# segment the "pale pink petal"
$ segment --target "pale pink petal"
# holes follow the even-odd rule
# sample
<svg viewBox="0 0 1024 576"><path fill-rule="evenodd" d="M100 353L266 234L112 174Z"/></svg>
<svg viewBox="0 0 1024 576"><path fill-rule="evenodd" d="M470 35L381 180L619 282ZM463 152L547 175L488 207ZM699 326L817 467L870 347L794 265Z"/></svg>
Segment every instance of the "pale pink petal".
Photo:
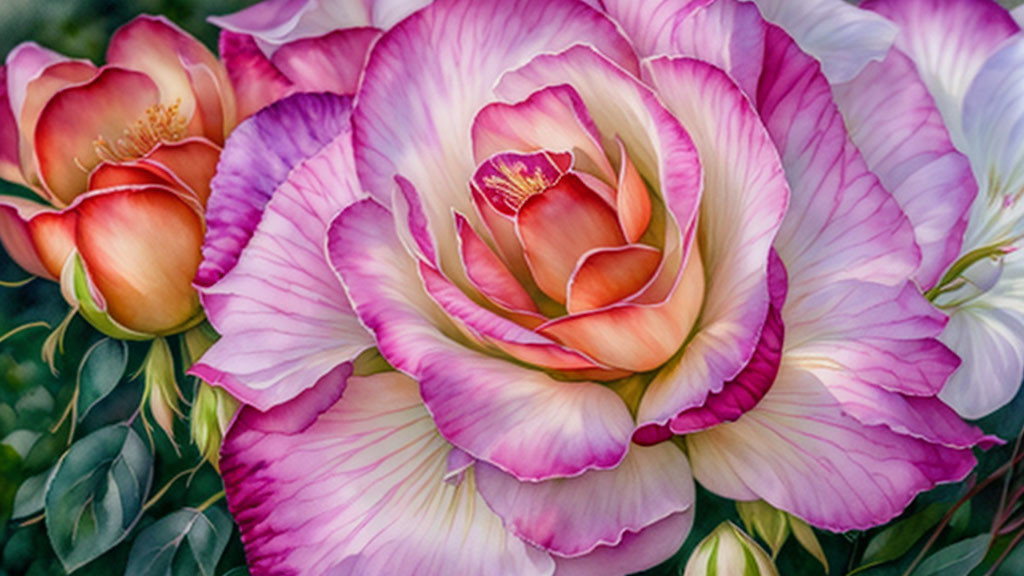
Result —
<svg viewBox="0 0 1024 576"><path fill-rule="evenodd" d="M683 435L709 428L720 423L734 421L751 409L764 397L777 376L782 356L785 333L781 312L788 288L788 281L784 267L777 255L773 250L769 264L770 308L755 351L750 360L737 376L724 384L720 391L709 395L703 405L685 410L673 418L669 423L668 432ZM638 430L639 438L654 441L663 440L667 432L651 425L646 429Z"/></svg>
<svg viewBox="0 0 1024 576"><path fill-rule="evenodd" d="M850 137L861 153L870 170L877 175L881 183L896 199L914 227L915 236L922 255L921 265L913 277L924 291L931 288L943 272L958 256L967 222L967 209L977 193L977 187L967 159L954 148L941 116L925 86L918 77L913 63L895 47L883 60L869 63L852 81L833 86L836 102L842 113Z"/></svg>
<svg viewBox="0 0 1024 576"><path fill-rule="evenodd" d="M367 191L384 204L390 202L396 172L408 179L423 196L425 209L446 271L458 267L457 242L450 218L453 209L468 216L472 213L471 197L465 191L476 167L470 135L473 121L481 107L494 100L491 88L505 71L540 53L556 51L584 41L635 72L637 62L630 46L607 17L574 0L554 0L537 4L522 0L437 0L388 31L375 46L366 68L354 116L356 156L360 180Z"/></svg>
<svg viewBox="0 0 1024 576"><path fill-rule="evenodd" d="M440 273L421 261L419 268L424 287L432 299L475 341L483 345L491 345L505 352L519 361L546 369L562 372L602 368L598 364L573 350L562 347L550 339L482 307L468 297Z"/></svg>
<svg viewBox="0 0 1024 576"><path fill-rule="evenodd" d="M226 69L237 98L239 121L247 118L264 107L297 91L292 81L281 73L259 49L252 37L226 30L221 32L219 40L219 53Z"/></svg>
<svg viewBox="0 0 1024 576"><path fill-rule="evenodd" d="M333 138L293 167L284 181L276 184L261 219L230 269L212 285L199 285L208 318L222 336L191 371L210 383L222 385L238 398L263 410L289 400L314 384L327 371L373 346L372 336L363 329L349 307L342 288L327 261L324 249L327 227L333 215L362 195L353 179L348 100L324 94L297 96L269 108L247 122L255 128L236 131L227 148L235 151L221 163L223 179L215 183L214 203L220 194L235 194L249 189L246 184L262 191L268 182L261 173L241 182L227 180L247 174L252 162L251 150L258 150L261 165L271 164L262 140L253 140L269 122L285 122L295 146L272 160L285 163L316 147L326 125L340 128ZM278 140L273 150L284 151L286 140ZM246 208L259 217L259 207L251 204ZM206 241L209 246L218 232L211 230Z"/></svg>
<svg viewBox="0 0 1024 576"><path fill-rule="evenodd" d="M1011 13L1018 25L1024 27L1024 4L1012 10Z"/></svg>
<svg viewBox="0 0 1024 576"><path fill-rule="evenodd" d="M19 184L24 183L24 177L21 172L20 164L19 145L20 136L18 125L11 110L10 95L7 88L7 80L8 72L6 66L0 66L0 178Z"/></svg>
<svg viewBox="0 0 1024 576"><path fill-rule="evenodd" d="M753 0L767 20L781 27L806 52L822 63L822 70L831 82L838 83L853 79L869 62L884 59L898 32L897 27L886 19L840 0L806 0L796 3L779 0Z"/></svg>
<svg viewBox="0 0 1024 576"><path fill-rule="evenodd" d="M270 60L295 86L300 92L332 92L340 94L354 94L371 45L382 34L374 28L348 28L319 37L300 40L284 45L274 52Z"/></svg>
<svg viewBox="0 0 1024 576"><path fill-rule="evenodd" d="M693 508L695 496L689 466L683 452L674 443L663 443L655 446L632 445L625 459L615 469L591 471L577 477L554 479L536 483L524 483L490 465L478 464L475 470L478 490L491 508L502 518L507 529L514 535L541 548L566 557L577 557L592 552L598 545L618 545L627 532L638 532L661 520Z"/></svg>
<svg viewBox="0 0 1024 576"><path fill-rule="evenodd" d="M923 80L932 94L956 145L962 147L961 114L964 98L971 83L984 62L1007 39L1020 30L1007 11L996 2L981 0L867 0L860 7L875 11L900 26L895 45L914 61Z"/></svg>
<svg viewBox="0 0 1024 576"><path fill-rule="evenodd" d="M771 245L786 208L789 193L776 150L745 95L721 70L691 59L655 59L645 69L665 103L695 140L705 172L705 193L702 200L698 239L708 281L701 319L679 360L671 363L655 377L640 404L638 419L641 423L664 423L684 409L701 405L708 393L720 391L724 382L737 376L755 351L769 305L767 266Z"/></svg>
<svg viewBox="0 0 1024 576"><path fill-rule="evenodd" d="M685 512L675 514L648 527L637 533L628 532L623 535L621 542L614 546L599 546L587 555L575 558L566 558L554 556L556 563L556 576L618 576L642 571L662 563L680 549L690 532L694 518L694 512L692 508Z"/></svg>
<svg viewBox="0 0 1024 576"><path fill-rule="evenodd" d="M910 395L929 396L936 394L960 362L955 355L935 340L946 322L944 315L933 307L912 283L893 287L850 280L835 283L812 294L800 294L795 284L783 313L787 331L786 342L787 355L803 358L809 363L844 371L859 382Z"/></svg>
<svg viewBox="0 0 1024 576"><path fill-rule="evenodd" d="M608 468L617 465L625 455L633 422L623 401L608 388L589 382L563 382L505 360L488 357L449 338L454 329L424 292L414 264L393 230L393 216L371 200L364 200L346 209L332 224L328 246L334 266L343 280L358 316L375 335L380 351L392 365L420 380L423 396L442 434L457 447L522 479L536 480L557 476L573 475L592 468Z"/></svg>
<svg viewBox="0 0 1024 576"><path fill-rule="evenodd" d="M649 246L641 244L630 244L619 247L594 250L582 257L569 282L567 309L570 314L592 310L613 304L638 292L651 281L660 264L662 257L659 251Z"/></svg>
<svg viewBox="0 0 1024 576"><path fill-rule="evenodd" d="M528 198L517 214L516 227L528 265L537 284L548 296L560 303L566 303L569 280L581 257L590 250L625 245L614 209L592 191L575 175L568 174L544 192Z"/></svg>
<svg viewBox="0 0 1024 576"><path fill-rule="evenodd" d="M625 29L637 47L641 57L674 56L690 57L707 62L725 71L749 95L755 95L761 71L764 43L765 25L756 7L744 4L737 0L607 0L605 4L608 11Z"/></svg>
<svg viewBox="0 0 1024 576"><path fill-rule="evenodd" d="M245 406L227 434L220 459L230 509L239 526L250 571L256 576L287 574L442 575L459 574L552 574L554 564L547 555L509 534L476 492L472 470L457 486L444 481L451 447L438 433L420 399L415 382L398 373L384 373L363 378L351 377L351 367L343 366L327 374L315 388L266 413Z"/></svg>
<svg viewBox="0 0 1024 576"><path fill-rule="evenodd" d="M472 125L474 159L479 164L497 154L509 151L528 152L541 151L573 151L576 169L603 177L610 184L615 182L615 175L602 146L601 136L580 97L572 87L567 85L556 85L539 90L517 104L490 103L479 112Z"/></svg>
<svg viewBox="0 0 1024 576"><path fill-rule="evenodd" d="M960 481L973 467L976 460L969 449L960 450L930 443L877 426L867 426L845 414L840 405L811 373L787 365L786 359L778 377L763 401L736 422L719 425L709 430L685 437L695 477L705 487L725 497L750 499L751 494L814 525L834 531L869 528L884 523L901 513L915 495L940 483Z"/></svg>
<svg viewBox="0 0 1024 576"><path fill-rule="evenodd" d="M5 89L9 99L9 109L15 118L20 118L22 110L26 100L29 83L38 77L48 66L68 59L62 55L40 46L32 41L17 45L6 57L6 67Z"/></svg>
<svg viewBox="0 0 1024 576"><path fill-rule="evenodd" d="M760 86L758 102L762 117L780 152L791 191L789 208L775 244L789 274L792 298L800 298L834 282L849 278L901 286L919 265L920 253L915 242L914 231L900 207L869 169L856 147L849 139L841 116L834 103L831 90L816 61L802 52L780 29L771 26L766 41L765 72Z"/></svg>

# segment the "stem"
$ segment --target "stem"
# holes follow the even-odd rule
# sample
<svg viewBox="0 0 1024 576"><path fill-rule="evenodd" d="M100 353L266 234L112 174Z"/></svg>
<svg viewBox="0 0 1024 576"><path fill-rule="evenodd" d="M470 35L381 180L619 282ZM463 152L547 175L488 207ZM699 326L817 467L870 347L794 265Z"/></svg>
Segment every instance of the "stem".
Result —
<svg viewBox="0 0 1024 576"><path fill-rule="evenodd" d="M26 285L36 279L36 276L31 276L22 280L12 281L8 281L0 280L0 287L7 288L18 288Z"/></svg>
<svg viewBox="0 0 1024 576"><path fill-rule="evenodd" d="M226 495L225 490L222 490L217 493L213 495L205 501L199 505L196 509L200 512L202 512L218 501Z"/></svg>
<svg viewBox="0 0 1024 576"><path fill-rule="evenodd" d="M41 321L36 321L19 326L0 336L0 343L22 332L35 328L44 328L49 329L50 327L48 323Z"/></svg>
<svg viewBox="0 0 1024 576"><path fill-rule="evenodd" d="M180 472L173 477L155 494L143 505L143 511L147 510L157 503L176 481L183 476L194 472L196 469L190 468Z"/></svg>
<svg viewBox="0 0 1024 576"><path fill-rule="evenodd" d="M999 529L1001 524L1007 520L1006 507L1010 486L1012 482L1013 474L1007 474L1002 491L1000 499L993 522L992 531L992 537L994 538ZM1015 460L1020 452L1021 444L1024 439L1024 427L1018 435L1011 457L1011 461Z"/></svg>
<svg viewBox="0 0 1024 576"><path fill-rule="evenodd" d="M1024 536L1024 530L1017 533L989 570L986 572L985 576L992 576L1002 563L1019 543Z"/></svg>
<svg viewBox="0 0 1024 576"><path fill-rule="evenodd" d="M999 468L983 481L973 488L947 511L931 536L908 569L904 572L903 576L909 576L924 558L928 551L938 538L942 531L951 520L955 512L964 504L1001 477L1004 474L1011 470L1024 458L1024 454L1018 454L1014 459Z"/></svg>

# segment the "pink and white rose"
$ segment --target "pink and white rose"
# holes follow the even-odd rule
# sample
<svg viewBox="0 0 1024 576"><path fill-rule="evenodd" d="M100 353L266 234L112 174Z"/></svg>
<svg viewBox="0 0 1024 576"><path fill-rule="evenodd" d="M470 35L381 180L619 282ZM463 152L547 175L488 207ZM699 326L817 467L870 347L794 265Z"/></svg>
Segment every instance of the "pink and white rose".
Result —
<svg viewBox="0 0 1024 576"><path fill-rule="evenodd" d="M971 447L990 442L936 397L960 361L939 339L948 319L921 294L957 258L976 185L912 61L891 44L895 25L842 3L815 2L815 18L786 25L786 4L721 0L576 1L437 0L385 31L372 45L354 97L302 93L273 104L239 126L226 145L209 204L204 258L196 283L211 322L223 336L192 370L247 403L227 434L220 463L253 574L623 574L653 566L679 549L693 520L693 477L712 492L738 500L762 499L819 527L838 531L871 527L897 516L918 492L964 477L975 463ZM798 47L794 37L820 54L842 54L843 61L825 67ZM390 366L367 361L375 347ZM906 138L876 138L878 126ZM856 106L886 97L889 107Z"/></svg>

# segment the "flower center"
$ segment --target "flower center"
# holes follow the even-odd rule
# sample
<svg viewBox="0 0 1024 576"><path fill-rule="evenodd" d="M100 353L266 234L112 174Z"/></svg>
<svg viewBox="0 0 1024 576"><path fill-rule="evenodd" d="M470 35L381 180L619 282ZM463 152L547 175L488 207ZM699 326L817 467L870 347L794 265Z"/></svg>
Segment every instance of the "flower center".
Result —
<svg viewBox="0 0 1024 576"><path fill-rule="evenodd" d="M180 99L171 105L157 104L149 107L140 118L123 130L121 136L112 142L100 135L94 143L94 147L100 161L120 162L138 159L144 156L160 143L178 141L185 137L188 121L180 111Z"/></svg>
<svg viewBox="0 0 1024 576"><path fill-rule="evenodd" d="M531 173L524 162L518 160L510 164L499 158L494 164L497 174L484 177L483 181L486 186L502 194L502 200L510 207L516 210L531 196L542 192L554 184L543 172L540 167L535 167Z"/></svg>

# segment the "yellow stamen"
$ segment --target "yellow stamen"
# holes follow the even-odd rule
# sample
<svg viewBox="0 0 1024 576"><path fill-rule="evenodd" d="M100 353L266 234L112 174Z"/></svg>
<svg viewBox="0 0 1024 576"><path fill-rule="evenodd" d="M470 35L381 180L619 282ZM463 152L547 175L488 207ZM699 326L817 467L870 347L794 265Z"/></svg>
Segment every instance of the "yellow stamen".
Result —
<svg viewBox="0 0 1024 576"><path fill-rule="evenodd" d="M493 164L501 175L486 176L483 181L485 185L502 193L507 204L514 208L518 208L531 196L542 192L551 186L551 183L540 168L535 168L532 174L528 174L526 165L519 160L510 165L502 160L498 160Z"/></svg>
<svg viewBox="0 0 1024 576"><path fill-rule="evenodd" d="M120 162L138 159L144 156L160 143L178 141L184 138L188 121L180 112L180 99L171 105L157 104L148 108L142 116L122 132L121 137L112 142L108 141L101 134L93 144L100 161Z"/></svg>

